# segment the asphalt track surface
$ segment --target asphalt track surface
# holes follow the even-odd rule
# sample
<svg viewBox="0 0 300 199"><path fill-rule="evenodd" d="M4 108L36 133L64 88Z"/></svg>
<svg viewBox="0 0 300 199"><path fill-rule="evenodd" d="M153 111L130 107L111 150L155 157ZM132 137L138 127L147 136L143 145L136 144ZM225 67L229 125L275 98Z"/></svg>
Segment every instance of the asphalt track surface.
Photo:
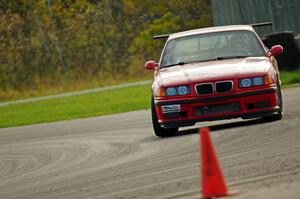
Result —
<svg viewBox="0 0 300 199"><path fill-rule="evenodd" d="M12 128L0 129L0 199L40 199L97 198L101 199L128 198L201 198L200 179L199 140L196 127L190 129L183 129L178 136L162 139L155 137L152 132L149 109L132 112L101 117ZM272 199L300 199L300 88L284 89L285 112L282 121L270 122L264 122L260 120L233 120L217 122L201 123L197 126L211 126L211 137L216 149L221 166L230 190L239 190L240 194L231 198L250 199L257 198Z"/></svg>

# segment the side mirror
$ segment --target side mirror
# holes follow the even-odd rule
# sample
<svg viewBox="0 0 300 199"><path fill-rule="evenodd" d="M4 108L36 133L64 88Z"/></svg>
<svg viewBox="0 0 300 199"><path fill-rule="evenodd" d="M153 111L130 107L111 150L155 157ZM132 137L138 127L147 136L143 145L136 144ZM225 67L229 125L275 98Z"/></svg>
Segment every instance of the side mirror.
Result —
<svg viewBox="0 0 300 199"><path fill-rule="evenodd" d="M280 45L276 45L272 47L270 51L270 52L273 56L277 56L281 54L283 51L283 47Z"/></svg>
<svg viewBox="0 0 300 199"><path fill-rule="evenodd" d="M147 61L145 64L145 68L148 70L154 70L158 68L158 63L157 63L154 61Z"/></svg>

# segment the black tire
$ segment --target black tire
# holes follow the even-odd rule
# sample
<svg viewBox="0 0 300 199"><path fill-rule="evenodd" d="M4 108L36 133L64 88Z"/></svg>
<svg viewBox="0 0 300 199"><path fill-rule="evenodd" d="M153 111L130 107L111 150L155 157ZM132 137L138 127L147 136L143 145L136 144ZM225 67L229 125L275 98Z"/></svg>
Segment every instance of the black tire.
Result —
<svg viewBox="0 0 300 199"><path fill-rule="evenodd" d="M173 136L177 133L179 128L165 128L161 127L159 123L158 122L157 114L155 108L154 100L152 96L151 98L151 109L152 123L154 132L156 136L161 137L168 137Z"/></svg>
<svg viewBox="0 0 300 199"><path fill-rule="evenodd" d="M277 83L277 95L279 100L278 105L279 103L279 108L278 112L270 116L264 117L263 118L264 120L271 121L281 120L283 116L283 103L282 96L281 87L279 83Z"/></svg>
<svg viewBox="0 0 300 199"><path fill-rule="evenodd" d="M275 116L274 117L275 120L281 120L283 115L283 103L282 94L281 87L279 83L277 83L277 94L279 101L279 109L277 115Z"/></svg>

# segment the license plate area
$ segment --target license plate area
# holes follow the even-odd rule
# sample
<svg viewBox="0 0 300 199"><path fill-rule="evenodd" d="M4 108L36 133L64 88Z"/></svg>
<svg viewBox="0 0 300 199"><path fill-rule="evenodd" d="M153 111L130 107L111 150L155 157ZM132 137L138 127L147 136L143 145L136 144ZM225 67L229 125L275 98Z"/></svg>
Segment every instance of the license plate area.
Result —
<svg viewBox="0 0 300 199"><path fill-rule="evenodd" d="M168 105L162 106L162 111L164 114L169 113L177 113L181 111L181 107L180 104L176 104L172 105Z"/></svg>
<svg viewBox="0 0 300 199"><path fill-rule="evenodd" d="M222 114L227 113L236 112L240 111L240 107L239 103L235 102L236 103L221 104L205 106L197 107L195 109L195 115L198 116L204 116L216 114Z"/></svg>

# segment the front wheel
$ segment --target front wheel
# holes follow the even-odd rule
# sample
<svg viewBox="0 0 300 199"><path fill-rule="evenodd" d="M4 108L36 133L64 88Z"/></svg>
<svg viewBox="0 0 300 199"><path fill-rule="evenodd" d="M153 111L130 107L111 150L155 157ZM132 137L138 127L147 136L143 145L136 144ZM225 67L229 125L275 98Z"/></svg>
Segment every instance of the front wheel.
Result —
<svg viewBox="0 0 300 199"><path fill-rule="evenodd" d="M272 115L273 116L264 117L263 119L274 121L279 120L281 120L283 115L283 101L282 96L281 87L279 83L277 83L277 90L278 102L279 108L278 112Z"/></svg>
<svg viewBox="0 0 300 199"><path fill-rule="evenodd" d="M277 92L279 108L278 112L275 116L274 114L274 119L277 120L281 120L283 115L283 103L282 94L281 87L279 83L277 83Z"/></svg>
<svg viewBox="0 0 300 199"><path fill-rule="evenodd" d="M161 127L159 123L158 124L158 119L157 114L155 108L154 99L152 96L151 101L151 112L153 128L155 135L159 137L168 137L173 136L178 132L178 128L165 128Z"/></svg>

